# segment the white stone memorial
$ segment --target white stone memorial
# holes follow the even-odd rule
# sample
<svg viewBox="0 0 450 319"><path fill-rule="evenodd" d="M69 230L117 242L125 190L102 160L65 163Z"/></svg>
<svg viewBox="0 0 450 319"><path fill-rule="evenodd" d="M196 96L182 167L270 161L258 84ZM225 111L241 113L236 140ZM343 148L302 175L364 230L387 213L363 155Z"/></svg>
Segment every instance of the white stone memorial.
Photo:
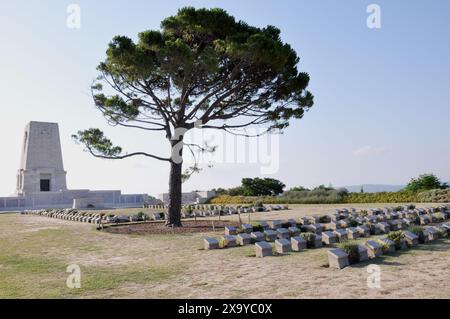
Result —
<svg viewBox="0 0 450 319"><path fill-rule="evenodd" d="M92 191L87 189L71 190L67 189L66 177L67 173L64 168L58 123L37 122L32 121L25 128L23 139L22 153L16 183L16 195L9 197L0 197L0 211L18 211L55 208L71 208L84 209L130 207L141 207L149 202L148 194L141 194L123 195L120 190Z"/></svg>

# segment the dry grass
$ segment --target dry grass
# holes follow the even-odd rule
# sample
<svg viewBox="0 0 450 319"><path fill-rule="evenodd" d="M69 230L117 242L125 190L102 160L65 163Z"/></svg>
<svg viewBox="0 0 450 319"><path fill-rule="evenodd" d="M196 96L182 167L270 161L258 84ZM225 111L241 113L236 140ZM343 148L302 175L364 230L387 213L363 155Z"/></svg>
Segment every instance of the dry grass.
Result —
<svg viewBox="0 0 450 319"><path fill-rule="evenodd" d="M7 298L177 298L382 298L450 298L450 273L447 268L450 263L450 239L444 240L402 253L380 258L375 261L382 269L381 289L368 289L366 283L367 277L366 262L340 271L324 267L327 262L326 249L310 250L285 256L255 259L253 246L217 251L201 251L203 236L208 234L153 235L143 236L110 234L96 231L91 225L27 215L0 215L0 298ZM338 205L293 205L290 211L252 214L252 221L261 220L295 218L305 215L321 214L333 211ZM82 268L82 289L72 291L66 287L66 266L76 263ZM359 208L365 208L388 205L353 205ZM237 216L226 217L235 220Z"/></svg>

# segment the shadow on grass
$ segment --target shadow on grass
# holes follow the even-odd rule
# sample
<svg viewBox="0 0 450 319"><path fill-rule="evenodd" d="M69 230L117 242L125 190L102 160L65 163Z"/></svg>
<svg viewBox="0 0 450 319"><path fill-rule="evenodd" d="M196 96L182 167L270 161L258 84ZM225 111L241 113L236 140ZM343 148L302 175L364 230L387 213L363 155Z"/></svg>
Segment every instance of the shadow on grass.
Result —
<svg viewBox="0 0 450 319"><path fill-rule="evenodd" d="M402 255L402 253L393 253L391 254L382 256L374 259L370 259L366 261L355 264L350 265L351 268L364 268L368 266L369 265L379 265L398 266L402 266L405 264L403 263L392 261L388 261L388 258L392 257L396 257Z"/></svg>
<svg viewBox="0 0 450 319"><path fill-rule="evenodd" d="M444 239L439 239L439 240L429 243L424 244L420 244L412 248L409 248L405 250L398 250L394 253L385 254L379 257L355 264L350 265L350 267L355 268L363 268L373 264L378 265L401 266L405 264L398 262L388 260L394 257L399 257L403 255L408 254L415 251L437 251L441 252L450 251L450 243Z"/></svg>
<svg viewBox="0 0 450 319"><path fill-rule="evenodd" d="M420 244L412 249L415 249L413 250L428 251L442 251L440 252L450 251L450 243L447 238L445 239L440 239L436 241L427 243L425 244Z"/></svg>

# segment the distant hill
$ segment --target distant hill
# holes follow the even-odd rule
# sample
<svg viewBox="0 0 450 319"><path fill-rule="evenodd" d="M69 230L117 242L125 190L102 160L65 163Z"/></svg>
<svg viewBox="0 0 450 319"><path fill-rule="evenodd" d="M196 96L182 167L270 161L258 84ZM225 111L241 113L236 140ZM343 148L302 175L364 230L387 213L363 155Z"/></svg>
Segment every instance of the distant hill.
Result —
<svg viewBox="0 0 450 319"><path fill-rule="evenodd" d="M361 190L361 186L362 186L365 193L387 192L393 192L398 191L404 188L406 186L404 185L393 185L373 184L365 184L361 185L343 186L341 186L345 188L350 192L360 192Z"/></svg>

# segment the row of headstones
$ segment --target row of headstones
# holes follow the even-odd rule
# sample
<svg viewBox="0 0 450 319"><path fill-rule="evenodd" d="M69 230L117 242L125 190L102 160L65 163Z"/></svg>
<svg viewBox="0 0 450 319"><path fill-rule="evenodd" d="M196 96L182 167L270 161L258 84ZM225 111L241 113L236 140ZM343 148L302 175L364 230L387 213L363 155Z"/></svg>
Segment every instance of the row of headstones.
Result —
<svg viewBox="0 0 450 319"><path fill-rule="evenodd" d="M225 235L220 242L213 238L204 238L205 249L215 249L249 245L255 240L255 251L257 257L263 257L272 256L274 250L279 254L285 254L292 251L297 252L309 248L319 248L325 245L332 245L337 242L335 234L331 232L324 232L321 237L319 234L306 239L301 236L298 236L299 232L293 232L290 228L288 236L287 231L281 230L274 231L270 230L264 232L265 240L262 234L250 233L241 233L236 236L230 235ZM386 246L386 253L395 252L395 243L391 240L387 238L367 241L365 245L358 245L358 253L360 257L359 261L366 261L368 257L375 258L380 256L383 252L383 246ZM349 265L349 257L347 253L338 248L330 249L328 254L330 267L343 268ZM433 226L422 229L423 242L433 241L438 239L440 230L450 234L450 223L444 223L437 227ZM400 249L406 249L407 245L414 246L418 245L419 236L409 231L403 231L405 238L401 243ZM269 243L275 241L274 247Z"/></svg>
<svg viewBox="0 0 450 319"><path fill-rule="evenodd" d="M341 210L337 213L333 214L331 221L327 226L337 234L347 234L350 239L356 239L359 235L363 235L367 233L373 235L377 235L406 228L413 225L426 225L450 219L450 212L447 211L448 206L439 207L440 214L439 218L435 216L436 209L402 212L393 212L389 213L383 212L377 210L377 215L360 217L357 213L353 214ZM304 217L300 218L300 223L310 231L316 233L320 234L320 229L324 228L324 225L318 222L319 217L316 216L312 217ZM350 226L355 224L355 227Z"/></svg>
<svg viewBox="0 0 450 319"><path fill-rule="evenodd" d="M307 248L319 248L325 245L332 245L339 241L344 241L348 239L356 239L361 236L368 237L370 233L368 228L363 226L359 227L332 231L324 231L323 225L307 225L314 228L305 228L309 232L303 233L297 226L295 219L291 219L286 222L276 220L268 222L260 222L259 227L264 231L254 231L254 227L249 224L244 224L239 228L232 226L225 226L225 235L219 239L208 237L204 239L204 248L207 249L229 248L248 245L253 243L264 242L275 242L277 247L286 247L286 240L291 239L293 250ZM389 233L389 228L385 228ZM285 244L280 246L280 242ZM287 228L282 226L288 226Z"/></svg>
<svg viewBox="0 0 450 319"><path fill-rule="evenodd" d="M200 208L188 208L184 207L181 211L181 217L183 218L204 217L224 215L230 215L261 212L274 211L287 210L289 206L283 205L277 205L273 206L269 204L268 206L258 207L231 207L224 206L220 207L218 206L211 208L202 207ZM153 213L155 220L161 220L167 218L167 213L165 212ZM165 208L156 208L159 209L167 209Z"/></svg>
<svg viewBox="0 0 450 319"><path fill-rule="evenodd" d="M397 246L395 242L388 238L382 238L375 240L369 240L364 245L362 244L357 245L357 260L351 260L349 254L345 251L339 248L333 248L328 251L328 255L329 267L332 268L342 269L352 264L365 261L382 256L384 254L394 253L397 250L405 250L416 246L420 243L426 243L437 240L441 231L448 236L450 236L450 223L442 223L441 225L428 227L422 230L420 237L415 233L408 231L403 231L404 237L400 240Z"/></svg>
<svg viewBox="0 0 450 319"><path fill-rule="evenodd" d="M418 209L403 211L393 211L389 209L379 210L381 209L373 209L367 212L367 214L360 212L350 212L341 210L333 214L331 218L331 228L335 229L348 227L353 220L359 224L382 222L389 222L392 228L396 228L395 224L399 224L406 223L407 225L414 224L426 225L432 223L434 223L448 219L450 214L448 206L441 206L443 207L424 209Z"/></svg>
<svg viewBox="0 0 450 319"><path fill-rule="evenodd" d="M256 207L254 206L243 207L241 206L233 206L211 205L182 205L182 211L224 211L241 209L243 213L244 212L254 211L255 210L260 211L283 210L289 209L287 205L265 205ZM143 208L147 208L159 210L167 210L169 206L165 205L147 205Z"/></svg>
<svg viewBox="0 0 450 319"><path fill-rule="evenodd" d="M204 217L230 215L249 213L262 212L276 210L276 211L281 210L286 210L289 208L286 206L266 206L268 207L257 208L253 207L249 208L237 207L227 207L217 208L209 210L189 210L183 209L181 212L181 216L183 219L197 217ZM167 212L158 212L156 213L150 214L154 220L167 220Z"/></svg>
<svg viewBox="0 0 450 319"><path fill-rule="evenodd" d="M419 219L414 215L415 218L408 218L400 213L390 216L378 215L379 218L361 218L357 217L355 218L351 216L344 219L337 220L332 217L330 222L327 227L335 232L339 237L347 233L349 239L355 239L360 235L364 236L369 235L378 235L382 233L388 233L392 230L393 231L403 229L416 224L425 225L446 220L450 218L450 213L446 212L441 212L441 220L437 220L434 216L424 215L420 215ZM318 222L319 218L323 219L324 218L315 216L313 217L302 217L299 219L299 223L306 231L318 234L320 235L325 228L325 224ZM273 225L272 229L280 229L284 222L275 220L270 222ZM294 224L296 220L290 219L288 223ZM356 225L352 227L352 221L356 221ZM268 223L262 222L263 225Z"/></svg>
<svg viewBox="0 0 450 319"><path fill-rule="evenodd" d="M34 215L65 220L90 223L98 224L102 221L106 221L107 217L99 214L93 213L84 213L86 212L81 213L76 210L72 209L56 209L52 210L39 210L25 211L21 214Z"/></svg>
<svg viewBox="0 0 450 319"><path fill-rule="evenodd" d="M328 245L332 245L338 242L342 242L350 239L353 240L363 237L368 237L371 235L387 234L392 231L396 231L410 225L403 221L399 223L396 221L382 222L375 224L371 224L370 228L364 225L337 229L333 231L324 231L324 225L320 224L310 224L301 226L309 233L305 233L300 236L301 231L297 226L295 219L291 219L286 222L275 220L268 223L264 221L259 223L264 232L254 231L253 225L244 224L239 228L232 226L225 226L225 235L219 240L212 238L204 238L204 249L230 248L240 246L248 245L252 243L266 242L260 245L256 244L257 256L264 257L266 252L270 252L266 243L275 241L276 251L280 253L287 249L289 239L291 239L290 245L292 250L297 251L304 246L311 248L320 248L323 244ZM285 224L289 228L284 228ZM239 231L243 232L238 234Z"/></svg>
<svg viewBox="0 0 450 319"><path fill-rule="evenodd" d="M131 216L110 214L110 215L87 212L80 212L74 209L54 209L50 210L31 210L23 211L22 214L29 214L72 221L100 224L100 222L105 223L121 223L145 221L153 220L154 221L161 221L167 219L167 213L161 212L157 213L133 215ZM240 208L229 207L227 208L215 211L205 211L195 212L196 216L214 216L226 214L230 215L237 214ZM187 214L186 212L182 212L182 218L186 218L193 217L193 214ZM276 206L274 210L287 209L285 206ZM239 212L247 212L247 207L244 210Z"/></svg>
<svg viewBox="0 0 450 319"><path fill-rule="evenodd" d="M87 212L80 212L74 209L55 209L53 210L39 210L25 211L21 214L27 214L59 219L64 220L89 223L95 224L106 223L121 223L132 222L145 221L151 219L147 214L139 215L127 216L109 215Z"/></svg>
<svg viewBox="0 0 450 319"><path fill-rule="evenodd" d="M102 214L86 212L78 212L78 210L72 209L54 209L50 210L31 210L23 211L22 214L29 214L72 221L91 223L119 223L136 222L153 220L154 221L158 221L167 220L168 214L163 212L147 214L143 214L127 216L126 215ZM195 215L198 216L217 216L220 212L221 216L225 213L229 215L238 214L237 210L231 207L229 210L213 211L203 211ZM182 213L182 218L186 218L193 217L193 214L189 215L183 212Z"/></svg>
<svg viewBox="0 0 450 319"><path fill-rule="evenodd" d="M402 207L387 207L382 209L380 208L376 208L368 210L360 210L358 213L355 208L347 209L338 209L331 215L336 219L341 219L350 216L356 217L359 216L363 217L368 216L373 216L384 215L388 217L392 216L394 217L400 214L406 214L404 213L414 214L417 216L427 214L432 214L442 212L446 212L450 210L450 205L444 205L437 207L421 208L417 208L413 205L407 205Z"/></svg>

